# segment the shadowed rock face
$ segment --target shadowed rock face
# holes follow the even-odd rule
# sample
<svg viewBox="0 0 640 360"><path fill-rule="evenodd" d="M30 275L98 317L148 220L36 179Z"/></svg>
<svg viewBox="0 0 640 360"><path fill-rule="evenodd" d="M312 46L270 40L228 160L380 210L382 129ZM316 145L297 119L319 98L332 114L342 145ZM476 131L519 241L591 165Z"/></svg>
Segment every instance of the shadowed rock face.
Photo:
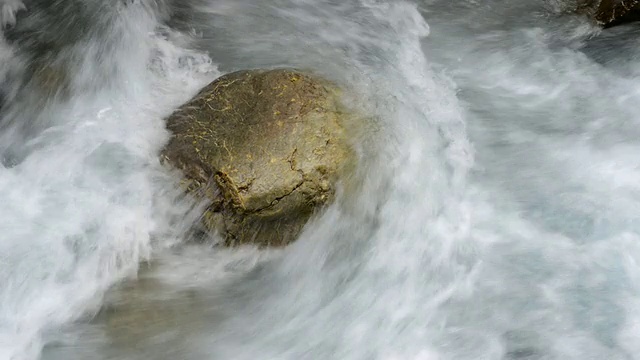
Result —
<svg viewBox="0 0 640 360"><path fill-rule="evenodd" d="M617 25L628 22L640 20L640 0L580 0L578 4L578 11L589 15L599 24L608 27Z"/></svg>
<svg viewBox="0 0 640 360"><path fill-rule="evenodd" d="M333 198L337 176L353 156L343 126L349 115L340 109L339 91L328 82L300 72L288 70L242 71L223 76L206 87L192 100L169 117L166 124L173 135L163 154L163 160L184 171L188 191L206 197L211 203L203 218L207 228L222 233L227 244L256 243L260 245L284 245L292 241L312 214Z"/></svg>

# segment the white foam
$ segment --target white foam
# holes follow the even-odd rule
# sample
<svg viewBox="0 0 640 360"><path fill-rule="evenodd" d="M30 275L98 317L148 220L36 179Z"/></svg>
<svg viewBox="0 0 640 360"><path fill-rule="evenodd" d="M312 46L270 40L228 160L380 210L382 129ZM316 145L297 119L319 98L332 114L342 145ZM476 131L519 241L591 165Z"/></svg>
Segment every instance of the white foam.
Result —
<svg viewBox="0 0 640 360"><path fill-rule="evenodd" d="M377 118L376 132L358 139L360 162L356 174L333 206L307 226L298 242L270 257L251 249L221 252L193 244L182 252L162 255L148 275L162 282L165 292L194 291L201 304L187 310L205 325L187 334L149 328L148 343L116 344L100 331L102 324L72 326L74 338L48 354L56 359L79 358L83 350L100 359L119 354L123 358L170 356L187 359L215 358L244 359L516 359L520 358L607 359L635 358L639 307L638 298L637 121L633 105L639 93L636 83L624 77L633 62L603 66L578 49L594 31L579 23L534 17L545 5L493 1L477 2L425 1L421 10L413 2L280 0L275 3L221 0L201 12L212 18L197 26L198 42L228 69L286 65L311 69L353 89L352 105ZM114 60L121 70L108 91L80 96L51 115L51 127L33 142L31 155L14 168L0 170L0 203L7 204L0 217L0 251L0 275L7 285L0 290L0 355L36 357L41 345L39 331L64 323L97 304L96 298L107 285L133 271L154 247L178 243L186 225L167 221L189 209L173 202L172 177L155 166L155 155L167 136L160 118L217 73L206 56L180 46L186 39L147 36L153 25L134 17L126 29L136 36L124 42Z"/></svg>
<svg viewBox="0 0 640 360"><path fill-rule="evenodd" d="M149 257L154 235L164 241L171 233L167 223L175 213L185 214L186 206L173 202L175 184L160 167L156 157L167 136L162 118L218 73L206 55L178 48L167 40L154 35L155 20L134 11L122 23L128 36L107 60L121 69L112 81L119 85L92 93L75 94L69 103L56 106L56 112L43 114L53 126L43 129L30 140L32 150L22 162L13 167L0 169L0 200L4 205L0 217L0 284L0 357L4 359L32 359L38 356L41 345L39 338L43 330L53 328L76 318L97 305L102 292L117 280L136 273L139 261ZM80 71L74 81L80 84L95 79L91 71ZM173 211L154 207L164 198L174 207ZM152 59L157 68L146 68ZM95 47L101 47L100 39L95 39ZM80 68L90 70L94 64L89 64ZM28 117L19 121L32 121Z"/></svg>

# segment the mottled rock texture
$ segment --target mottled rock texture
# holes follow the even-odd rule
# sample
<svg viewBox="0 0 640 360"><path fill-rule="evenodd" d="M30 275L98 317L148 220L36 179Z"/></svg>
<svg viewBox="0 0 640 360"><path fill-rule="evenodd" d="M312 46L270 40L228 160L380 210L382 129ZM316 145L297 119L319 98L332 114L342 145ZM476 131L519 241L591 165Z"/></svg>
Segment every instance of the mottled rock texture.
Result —
<svg viewBox="0 0 640 360"><path fill-rule="evenodd" d="M301 229L311 216L334 197L338 177L354 161L344 124L352 115L340 105L340 90L334 85L315 76L294 70L278 69L241 71L223 76L210 84L168 118L167 126L173 135L163 153L163 160L183 171L189 192L206 197L211 204L204 215L206 229L218 231L230 246L247 243L269 246L285 245L295 239Z"/></svg>

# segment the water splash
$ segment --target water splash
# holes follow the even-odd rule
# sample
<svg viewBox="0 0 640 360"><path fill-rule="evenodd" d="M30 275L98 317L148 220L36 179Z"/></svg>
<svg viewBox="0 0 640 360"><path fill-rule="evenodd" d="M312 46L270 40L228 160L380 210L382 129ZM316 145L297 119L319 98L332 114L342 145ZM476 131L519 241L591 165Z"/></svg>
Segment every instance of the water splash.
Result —
<svg viewBox="0 0 640 360"><path fill-rule="evenodd" d="M15 160L0 168L0 199L5 206L0 217L0 284L0 359L37 359L41 346L41 333L81 316L87 309L96 308L102 292L115 281L136 272L139 262L149 257L154 236L166 242L169 237L183 236L168 230L171 216L184 215L187 207L170 201L176 196L175 181L159 166L156 155L167 137L162 118L217 73L206 55L178 48L167 40L154 34L156 20L132 7L104 37L88 39L88 43L75 44L53 61L70 61L80 51L88 57L67 67L77 71L61 75L70 77L71 91L67 98L52 98L41 108L24 110L34 98L25 90L36 91L31 83L9 97L2 116L3 131L1 135L5 158L10 148ZM22 57L15 56L1 66L12 68ZM106 70L110 79L97 87L84 85L98 83ZM112 48L108 43L123 33L128 34ZM155 66L146 68L150 60Z"/></svg>
<svg viewBox="0 0 640 360"><path fill-rule="evenodd" d="M579 17L557 17L564 9L560 2L516 3L505 1L400 1L225 0L194 3L193 18L172 22L191 32L179 33L164 27L166 19L138 3L117 16L120 34L134 35L111 43L114 52L102 63L89 61L71 88L91 90L33 112L42 118L13 163L0 171L0 203L9 204L0 217L0 272L4 285L0 291L0 352L18 358L35 358L46 343L43 359L93 358L364 359L635 359L638 312L637 123L633 107L638 93L635 78L638 73L632 27L617 29L614 42ZM177 243L194 218L179 219L190 207L174 201L176 175L159 168L154 157L167 136L160 119L218 72L205 53L225 72L242 68L286 66L305 68L336 81L352 92L347 103L375 120L369 130L353 138L361 159L355 176L345 179L339 200L306 227L298 242L285 250L267 254L252 249L222 250L194 244L156 255L157 262L142 271L138 289L151 292L141 300L122 289L112 292L126 300L101 302L103 289L134 270L154 249ZM137 309L139 329L127 329L126 316L67 322L100 305ZM30 113L10 104L2 122L19 125ZM167 315L175 326L144 317L147 311ZM74 48L99 54L100 44L87 41ZM91 75L97 72L110 80L96 89ZM8 130L0 144L13 144ZM8 96L14 105L20 102L17 92Z"/></svg>

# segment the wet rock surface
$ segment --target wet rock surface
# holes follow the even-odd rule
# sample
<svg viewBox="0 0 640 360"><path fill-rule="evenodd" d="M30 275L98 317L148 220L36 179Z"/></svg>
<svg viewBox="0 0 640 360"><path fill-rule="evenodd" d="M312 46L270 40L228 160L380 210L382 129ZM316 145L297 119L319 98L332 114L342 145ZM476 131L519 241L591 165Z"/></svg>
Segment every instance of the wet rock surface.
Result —
<svg viewBox="0 0 640 360"><path fill-rule="evenodd" d="M211 204L205 212L203 222L206 228L221 233L226 245L252 243L264 246L280 246L293 241L309 218L334 197L338 177L353 161L353 153L349 145L344 124L352 116L340 106L340 91L336 86L317 77L294 70L279 69L264 71L260 70L240 71L223 76L204 88L198 95L171 115L166 122L172 136L162 155L164 161L182 170L185 177L185 185L189 192L206 198Z"/></svg>
<svg viewBox="0 0 640 360"><path fill-rule="evenodd" d="M580 13L584 13L591 17L600 25L607 27L618 25L629 22L640 20L640 0L582 0L578 2L578 10Z"/></svg>

